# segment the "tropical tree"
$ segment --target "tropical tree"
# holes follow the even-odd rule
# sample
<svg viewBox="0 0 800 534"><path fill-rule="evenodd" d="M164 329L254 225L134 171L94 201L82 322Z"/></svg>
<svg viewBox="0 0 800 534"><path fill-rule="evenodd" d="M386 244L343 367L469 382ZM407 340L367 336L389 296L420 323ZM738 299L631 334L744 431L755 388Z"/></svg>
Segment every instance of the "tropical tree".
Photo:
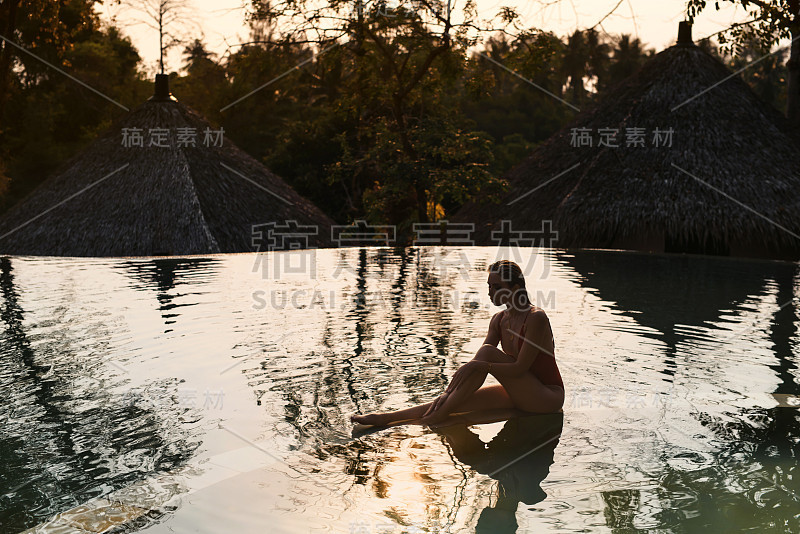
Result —
<svg viewBox="0 0 800 534"><path fill-rule="evenodd" d="M562 65L563 73L567 78L567 85L571 94L571 102L576 105L583 101L585 92L584 83L584 78L587 74L587 70L588 54L584 34L581 30L576 30L567 38L567 42L563 50Z"/></svg>
<svg viewBox="0 0 800 534"><path fill-rule="evenodd" d="M567 37L566 42L562 48L562 56L560 64L562 69L562 74L566 79L567 88L571 93L571 100L574 105L586 100L586 82L593 82L596 90L603 85L608 73L610 59L609 54L612 47L599 34L595 29L591 28L586 30L577 30Z"/></svg>
<svg viewBox="0 0 800 534"><path fill-rule="evenodd" d="M722 0L714 2L715 8L721 10L720 3L728 3L740 5L748 12L748 20L734 24L719 34L720 44L727 45L732 54L737 54L748 41L755 39L759 41L763 50L770 50L783 39L790 39L790 54L786 66L788 73L786 87L786 114L790 124L797 128L800 123L800 0ZM706 0L689 0L687 6L687 15L690 21L700 14L706 6Z"/></svg>
<svg viewBox="0 0 800 534"><path fill-rule="evenodd" d="M786 65L788 50L781 49L771 52L763 47L763 43L757 39L750 38L743 40L736 55L728 59L728 64L732 71L740 73L744 80L763 101L779 110L786 110L786 81L789 74Z"/></svg>
<svg viewBox="0 0 800 534"><path fill-rule="evenodd" d="M635 72L655 52L652 50L646 50L640 40L627 34L622 34L614 40L611 52L611 60L608 68L607 85L612 85L627 78Z"/></svg>
<svg viewBox="0 0 800 534"><path fill-rule="evenodd" d="M461 108L466 116L475 122L475 130L488 133L494 143L492 169L496 175L501 176L527 156L536 144L548 138L571 118L575 110L561 100L567 80L560 65L565 43L552 33L539 31L526 31L510 41L505 34L494 35L485 42L483 50L475 49L467 65L460 90Z"/></svg>
<svg viewBox="0 0 800 534"><path fill-rule="evenodd" d="M596 88L599 88L601 82L605 77L607 72L611 47L599 34L595 29L591 28L584 32L585 47L586 55L587 77L595 81Z"/></svg>
<svg viewBox="0 0 800 534"><path fill-rule="evenodd" d="M250 39L220 61L227 80L218 105L208 116L219 119L229 137L241 148L264 163L336 220L361 215L359 198L349 198L341 183L332 190L327 166L340 159L340 145L335 136L354 128L339 104L338 94L346 89L341 80L347 55L337 46L316 58L310 44L281 41L269 19L251 19Z"/></svg>
<svg viewBox="0 0 800 534"><path fill-rule="evenodd" d="M361 193L361 200L384 205L407 206L386 222L406 224L412 221L427 222L442 213L442 202L458 201L464 194L487 190L494 178L485 171L487 163L482 143L466 135L468 124L459 124L457 117L439 116L451 107L448 103L463 70L467 49L477 42L476 29L479 25L475 3L471 0L465 3L461 14L456 18L444 1L423 0L396 3L391 7L385 2L331 0L326 2L309 0L252 1L253 16L278 21L277 28L285 28L271 43L307 43L327 56L336 48L342 84L348 89L337 93L340 118L356 125L351 131L338 137L345 158L331 168L333 181L342 186L350 175L358 176L358 191L347 191L350 198ZM432 137L449 150L467 158L458 169L452 168L450 155L431 159ZM451 180L452 173L461 173L462 181ZM317 64L334 68L324 57ZM370 210L374 214L387 214L387 210ZM505 12L506 21L515 15ZM437 162L438 167L431 167L430 162Z"/></svg>
<svg viewBox="0 0 800 534"><path fill-rule="evenodd" d="M14 87L14 83L33 84L51 76L58 76L45 62L58 64L76 41L84 39L99 27L99 20L94 10L94 5L100 0L74 0L63 2L54 2L46 0L31 0L23 3L18 0L8 0L0 3L0 30L5 39L0 39L0 115ZM35 55L23 51L36 49Z"/></svg>
<svg viewBox="0 0 800 534"><path fill-rule="evenodd" d="M212 120L219 120L219 109L223 104L228 87L228 83L225 68L217 60L216 55L207 50L202 40L196 39L184 47L183 54L185 77L176 77L171 83L172 90L182 101L201 112L204 116Z"/></svg>
<svg viewBox="0 0 800 534"><path fill-rule="evenodd" d="M507 94L515 84L517 80L512 80L503 68L512 55L512 44L506 33L500 33L491 36L484 42L482 54L474 54L473 57L484 67L490 72L492 77L491 84L494 90L494 95L497 96Z"/></svg>
<svg viewBox="0 0 800 534"><path fill-rule="evenodd" d="M0 118L1 118L8 91L8 82L14 56L13 47L10 43L5 40L0 40ZM17 34L17 16L20 0L8 0L4 2L0 2L0 32L8 39L14 39Z"/></svg>
<svg viewBox="0 0 800 534"><path fill-rule="evenodd" d="M10 67L3 74L0 116L0 165L8 187L0 205L0 210L6 209L37 185L62 162L85 145L124 112L124 108L143 100L143 84L137 69L140 59L135 47L114 27L101 24L94 8L95 2L87 0L56 2L34 0L18 4L11 24L8 19L0 21L0 25L14 28L6 37L14 46L5 41L0 55Z"/></svg>

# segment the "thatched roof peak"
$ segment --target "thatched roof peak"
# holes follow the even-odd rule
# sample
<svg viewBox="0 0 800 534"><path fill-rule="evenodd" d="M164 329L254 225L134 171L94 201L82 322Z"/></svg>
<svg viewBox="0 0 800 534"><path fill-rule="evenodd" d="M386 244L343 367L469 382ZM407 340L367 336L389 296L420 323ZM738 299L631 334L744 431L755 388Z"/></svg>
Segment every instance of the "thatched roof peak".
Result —
<svg viewBox="0 0 800 534"><path fill-rule="evenodd" d="M676 44L676 45L681 46L695 46L692 37L692 26L691 22L687 21L680 21L679 26L678 38Z"/></svg>
<svg viewBox="0 0 800 534"><path fill-rule="evenodd" d="M156 74L156 77L154 87L154 95L148 101L157 101L161 102L172 101L177 101L177 99L171 94L169 86L169 76L165 74Z"/></svg>

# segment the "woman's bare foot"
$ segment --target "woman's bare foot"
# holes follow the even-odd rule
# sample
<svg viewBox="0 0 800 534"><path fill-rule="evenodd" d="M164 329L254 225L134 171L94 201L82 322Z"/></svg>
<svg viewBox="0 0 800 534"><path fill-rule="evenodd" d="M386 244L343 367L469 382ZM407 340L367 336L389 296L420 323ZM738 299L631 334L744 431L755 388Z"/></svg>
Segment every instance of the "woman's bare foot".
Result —
<svg viewBox="0 0 800 534"><path fill-rule="evenodd" d="M421 418L420 421L423 425L431 426L432 427L443 421L447 418L449 414L443 412L440 410L428 415Z"/></svg>
<svg viewBox="0 0 800 534"><path fill-rule="evenodd" d="M386 417L381 414L371 414L361 415L355 414L350 417L351 422L366 425L370 425L381 426L389 423Z"/></svg>

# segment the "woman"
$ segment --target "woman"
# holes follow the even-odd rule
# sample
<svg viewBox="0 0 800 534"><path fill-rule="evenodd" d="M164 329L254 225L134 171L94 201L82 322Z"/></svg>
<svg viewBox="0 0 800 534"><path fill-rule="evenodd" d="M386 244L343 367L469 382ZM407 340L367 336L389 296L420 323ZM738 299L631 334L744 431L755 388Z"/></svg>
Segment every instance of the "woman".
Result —
<svg viewBox="0 0 800 534"><path fill-rule="evenodd" d="M425 425L435 424L446 418L448 414L490 409L517 409L534 413L551 413L561 411L565 398L563 382L555 360L553 334L545 311L531 304L520 267L514 262L503 260L490 265L488 278L489 296L495 305L507 307L493 316L483 345L472 360L457 370L444 393L432 402L393 412L350 416L353 422L368 425L385 425L397 422L418 420ZM488 374L492 374L501 384L481 387ZM496 348L499 342L503 350Z"/></svg>

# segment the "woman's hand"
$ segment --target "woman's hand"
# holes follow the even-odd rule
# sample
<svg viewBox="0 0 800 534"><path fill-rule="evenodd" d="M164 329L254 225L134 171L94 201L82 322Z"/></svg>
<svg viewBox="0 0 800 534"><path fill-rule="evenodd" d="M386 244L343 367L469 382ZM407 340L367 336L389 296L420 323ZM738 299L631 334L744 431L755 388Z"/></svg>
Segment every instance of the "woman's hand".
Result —
<svg viewBox="0 0 800 534"><path fill-rule="evenodd" d="M453 376L450 383L446 389L446 393L450 393L455 390L458 386L474 372L484 368L484 362L475 360L472 360L459 368Z"/></svg>
<svg viewBox="0 0 800 534"><path fill-rule="evenodd" d="M428 416L437 412L438 410L443 404L449 396L449 392L445 392L434 400L428 410L423 414L423 418Z"/></svg>
<svg viewBox="0 0 800 534"><path fill-rule="evenodd" d="M423 417L433 414L442 406L452 392L456 390L460 384L474 372L480 370L484 369L484 362L475 360L472 360L458 369L454 375L444 393L435 399L429 408L425 413Z"/></svg>

